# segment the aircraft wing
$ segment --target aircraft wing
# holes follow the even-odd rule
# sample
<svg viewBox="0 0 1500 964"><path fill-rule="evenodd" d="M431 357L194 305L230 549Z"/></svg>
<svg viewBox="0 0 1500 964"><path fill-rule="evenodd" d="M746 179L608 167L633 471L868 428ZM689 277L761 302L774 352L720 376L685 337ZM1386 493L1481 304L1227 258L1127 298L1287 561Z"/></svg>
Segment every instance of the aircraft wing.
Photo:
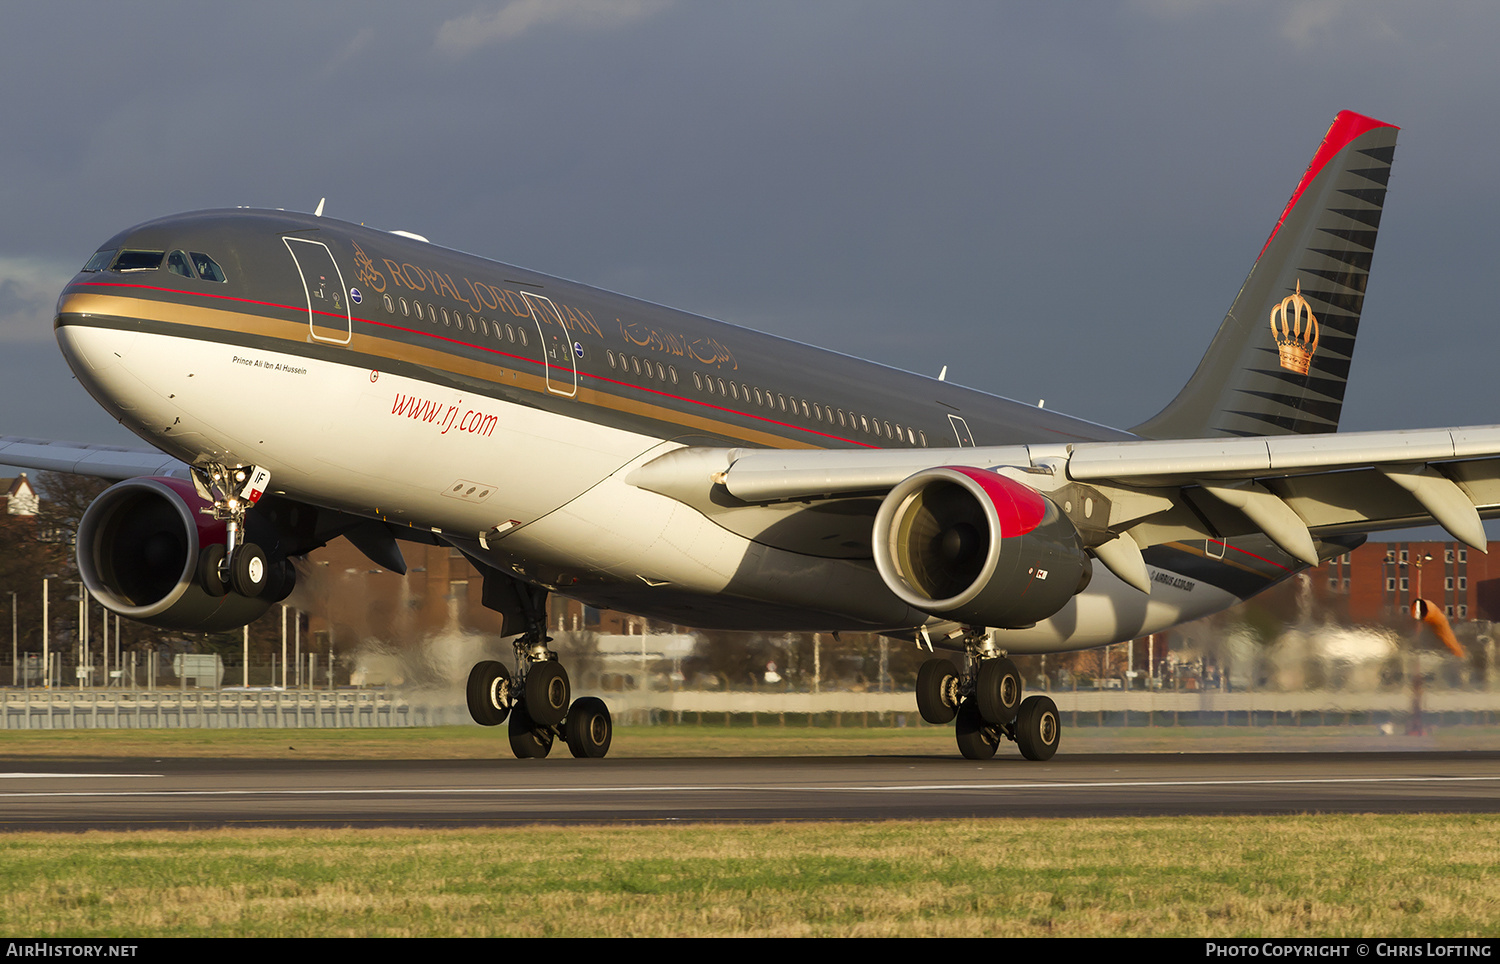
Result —
<svg viewBox="0 0 1500 964"><path fill-rule="evenodd" d="M148 476L188 477L188 469L184 463L150 447L130 447L37 439L11 436L0 436L0 464L44 471L62 472L116 480Z"/></svg>
<svg viewBox="0 0 1500 964"><path fill-rule="evenodd" d="M878 497L920 471L949 465L988 469L1045 493L1065 511L1096 558L1132 585L1149 590L1141 549L1185 539L1219 540L1261 532L1291 557L1316 566L1319 539L1437 522L1456 539L1484 552L1487 542L1481 519L1500 517L1500 425L1426 430L960 448L941 450L794 451L754 449L682 449L639 468L628 481L696 505L707 500L722 513L735 502L749 506Z"/></svg>
<svg viewBox="0 0 1500 964"><path fill-rule="evenodd" d="M870 525L881 497L914 474L947 465L988 469L1041 491L1062 507L1095 557L1128 583L1150 591L1141 549L1181 540L1222 540L1261 532L1290 556L1312 566L1321 561L1317 540L1436 522L1459 541L1486 552L1483 518L1500 518L1500 425L1407 431L928 449L800 450L692 447L676 450L634 470L627 481L696 507L733 531L794 550L847 558L869 555ZM187 465L154 449L0 436L0 464L116 479L150 476L188 477Z"/></svg>

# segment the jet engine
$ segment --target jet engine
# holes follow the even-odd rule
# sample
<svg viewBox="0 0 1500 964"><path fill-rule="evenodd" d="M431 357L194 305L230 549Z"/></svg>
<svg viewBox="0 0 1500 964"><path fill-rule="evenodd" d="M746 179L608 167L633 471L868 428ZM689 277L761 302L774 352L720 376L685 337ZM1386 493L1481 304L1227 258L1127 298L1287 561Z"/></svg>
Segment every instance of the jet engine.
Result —
<svg viewBox="0 0 1500 964"><path fill-rule="evenodd" d="M189 481L169 478L139 478L119 482L97 497L82 516L77 535L77 562L85 585L111 612L161 628L198 632L216 632L238 628L261 616L275 600L268 594L253 598L231 592L214 596L205 591L197 577L203 548L226 541L225 523L199 510L209 508Z"/></svg>
<svg viewBox="0 0 1500 964"><path fill-rule="evenodd" d="M874 558L880 574L891 591L913 608L969 625L1002 628L1024 628L1053 615L1087 585L1092 573L1090 557L1082 546L1077 530L1056 504L1035 489L990 471L966 467L939 467L921 471L896 486L885 498L875 518L873 537Z"/></svg>

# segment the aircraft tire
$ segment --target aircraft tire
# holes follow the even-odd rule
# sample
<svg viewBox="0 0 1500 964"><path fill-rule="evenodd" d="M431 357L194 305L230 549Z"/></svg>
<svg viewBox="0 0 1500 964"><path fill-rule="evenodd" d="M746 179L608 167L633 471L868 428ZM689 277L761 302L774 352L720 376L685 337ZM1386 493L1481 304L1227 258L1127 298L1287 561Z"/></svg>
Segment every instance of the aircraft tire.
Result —
<svg viewBox="0 0 1500 964"><path fill-rule="evenodd" d="M266 587L270 576L270 567L263 551L254 543L245 543L234 552L231 568L231 586L237 594L251 598L259 597Z"/></svg>
<svg viewBox="0 0 1500 964"><path fill-rule="evenodd" d="M1055 703L1049 697L1037 695L1028 698L1023 702L1018 714L1015 727L1016 741L1024 758L1033 761L1045 761L1051 759L1056 753L1060 743L1061 722Z"/></svg>
<svg viewBox="0 0 1500 964"><path fill-rule="evenodd" d="M466 696L469 712L476 723L485 726L494 726L504 722L511 710L511 677L504 665L497 661L489 660L477 663L471 670L466 687Z"/></svg>
<svg viewBox="0 0 1500 964"><path fill-rule="evenodd" d="M541 726L554 726L564 721L570 702L570 683L565 668L554 659L531 663L525 681L525 702L532 719Z"/></svg>
<svg viewBox="0 0 1500 964"><path fill-rule="evenodd" d="M958 675L952 663L948 659L934 658L924 662L919 669L916 687L916 698L920 715L928 723L940 725L952 722L957 712L958 702Z"/></svg>
<svg viewBox="0 0 1500 964"><path fill-rule="evenodd" d="M602 700L594 697L583 697L573 702L569 709L565 725L565 739L574 758L602 759L608 752L612 739L612 721L608 708Z"/></svg>
<svg viewBox="0 0 1500 964"><path fill-rule="evenodd" d="M979 713L986 722L996 725L1007 725L1014 721L1021 703L1022 681L1015 664L1008 658L998 657L980 661L977 669L975 697Z"/></svg>
<svg viewBox="0 0 1500 964"><path fill-rule="evenodd" d="M975 760L987 760L993 758L998 748L998 739L993 730L981 716L976 702L973 698L964 700L957 713L956 728L956 739L959 750L966 759Z"/></svg>
<svg viewBox="0 0 1500 964"><path fill-rule="evenodd" d="M217 598L226 595L229 591L229 584L222 576L222 565L226 552L226 546L216 543L205 547L200 554L197 572L198 583L207 595Z"/></svg>
<svg viewBox="0 0 1500 964"><path fill-rule="evenodd" d="M555 737L553 729L549 726L538 726L531 718L524 703L513 707L509 716L509 740L512 751L518 759L543 759L550 753Z"/></svg>
<svg viewBox="0 0 1500 964"><path fill-rule="evenodd" d="M281 602L288 598L295 588L297 581L297 574L294 566L289 559L283 559L271 565L266 587L261 594L264 599L273 604Z"/></svg>

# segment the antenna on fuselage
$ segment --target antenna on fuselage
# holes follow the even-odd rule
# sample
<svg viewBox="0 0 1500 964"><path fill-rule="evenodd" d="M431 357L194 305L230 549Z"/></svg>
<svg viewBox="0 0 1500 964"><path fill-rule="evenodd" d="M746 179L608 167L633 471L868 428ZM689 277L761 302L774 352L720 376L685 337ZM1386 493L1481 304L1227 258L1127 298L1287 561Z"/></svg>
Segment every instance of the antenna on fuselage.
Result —
<svg viewBox="0 0 1500 964"><path fill-rule="evenodd" d="M944 381L947 373L948 366L945 364L937 377L937 380Z"/></svg>
<svg viewBox="0 0 1500 964"><path fill-rule="evenodd" d="M315 217L321 217L326 203L326 197L319 200L320 201L316 208L314 213Z"/></svg>

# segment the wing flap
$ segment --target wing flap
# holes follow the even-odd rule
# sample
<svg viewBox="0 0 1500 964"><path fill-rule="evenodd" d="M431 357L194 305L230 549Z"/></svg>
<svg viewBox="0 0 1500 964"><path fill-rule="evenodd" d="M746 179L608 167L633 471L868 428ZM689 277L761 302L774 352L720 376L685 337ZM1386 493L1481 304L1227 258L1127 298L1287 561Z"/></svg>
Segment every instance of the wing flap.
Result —
<svg viewBox="0 0 1500 964"><path fill-rule="evenodd" d="M1203 489L1224 503L1238 509L1261 531L1286 553L1310 565L1318 565L1318 554L1307 523L1279 496L1254 481L1247 481L1229 485L1203 485Z"/></svg>
<svg viewBox="0 0 1500 964"><path fill-rule="evenodd" d="M1418 463L1490 456L1500 453L1500 425L1480 427L1316 435L1084 443L1075 444L1068 463L1069 476L1077 480L1102 480L1149 485L1204 478L1243 478L1269 474L1288 474L1385 464Z"/></svg>

